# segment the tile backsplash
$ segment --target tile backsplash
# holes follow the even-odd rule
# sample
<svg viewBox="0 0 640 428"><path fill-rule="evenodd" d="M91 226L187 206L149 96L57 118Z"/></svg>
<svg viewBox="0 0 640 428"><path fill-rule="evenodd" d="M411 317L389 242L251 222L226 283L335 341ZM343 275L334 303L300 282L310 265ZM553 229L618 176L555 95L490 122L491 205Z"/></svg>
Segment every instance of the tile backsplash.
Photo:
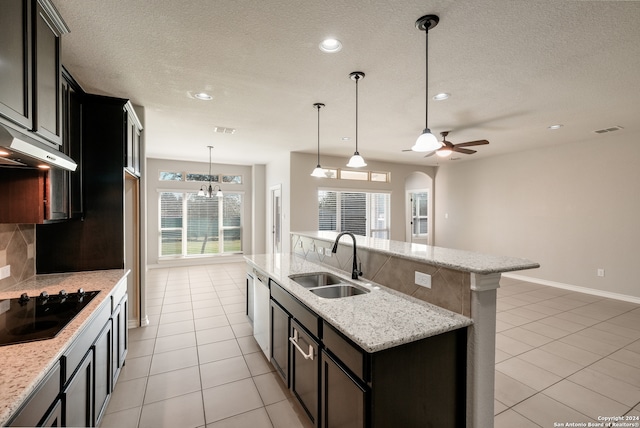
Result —
<svg viewBox="0 0 640 428"><path fill-rule="evenodd" d="M31 224L0 224L0 268L10 265L10 276L0 280L0 291L6 290L19 283L35 276L35 225Z"/></svg>

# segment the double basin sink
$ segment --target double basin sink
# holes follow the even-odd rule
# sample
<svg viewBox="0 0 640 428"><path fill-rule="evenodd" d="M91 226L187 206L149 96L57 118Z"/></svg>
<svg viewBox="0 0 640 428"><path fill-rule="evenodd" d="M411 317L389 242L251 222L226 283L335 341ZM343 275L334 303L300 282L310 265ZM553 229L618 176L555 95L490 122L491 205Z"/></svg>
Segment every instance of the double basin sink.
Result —
<svg viewBox="0 0 640 428"><path fill-rule="evenodd" d="M327 272L316 273L295 275L291 275L290 279L312 292L320 297L332 299L335 298L341 298L368 293L370 290L365 289L350 283L345 282L343 279Z"/></svg>

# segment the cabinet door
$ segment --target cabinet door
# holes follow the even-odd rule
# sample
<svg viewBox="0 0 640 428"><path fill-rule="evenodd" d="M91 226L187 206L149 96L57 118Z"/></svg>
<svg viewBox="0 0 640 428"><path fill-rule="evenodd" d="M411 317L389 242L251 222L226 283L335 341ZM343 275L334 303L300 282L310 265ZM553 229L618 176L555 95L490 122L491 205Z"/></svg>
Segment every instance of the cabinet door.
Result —
<svg viewBox="0 0 640 428"><path fill-rule="evenodd" d="M96 340L93 346L95 359L95 399L95 417L94 426L98 426L100 420L107 405L108 399L111 393L112 389L111 383L112 379L112 370L111 363L113 336L112 320L110 319Z"/></svg>
<svg viewBox="0 0 640 428"><path fill-rule="evenodd" d="M61 68L60 63L60 33L52 19L42 7L40 2L36 2L36 10L34 16L34 27L35 41L34 46L35 68L34 105L36 110L34 131L43 137L56 144L62 144Z"/></svg>
<svg viewBox="0 0 640 428"><path fill-rule="evenodd" d="M317 425L318 405L318 397L319 393L318 382L319 375L318 344L311 335L307 334L295 320L291 320L290 340L291 364L291 390L313 423Z"/></svg>
<svg viewBox="0 0 640 428"><path fill-rule="evenodd" d="M291 316L275 302L271 299L271 341L271 361L274 366L288 387L289 383L289 321Z"/></svg>
<svg viewBox="0 0 640 428"><path fill-rule="evenodd" d="M0 23L0 64L4 65L0 67L0 115L27 129L32 129L31 101L32 97L31 25L31 0L3 0L1 4Z"/></svg>
<svg viewBox="0 0 640 428"><path fill-rule="evenodd" d="M62 427L62 405L61 400L57 400L54 406L44 419L39 424L39 426L46 427Z"/></svg>
<svg viewBox="0 0 640 428"><path fill-rule="evenodd" d="M89 350L85 357L65 389L63 393L64 405L63 417L65 426L76 427L87 427L92 426L93 422L92 410L93 408L93 391L94 387L93 382L93 370L94 368L93 351Z"/></svg>
<svg viewBox="0 0 640 428"><path fill-rule="evenodd" d="M113 381L112 385L115 385L116 382L121 370L124 365L128 347L128 337L127 322L128 302L126 294L114 311L112 316L113 322L114 337L113 344L113 356L112 360L113 368Z"/></svg>
<svg viewBox="0 0 640 428"><path fill-rule="evenodd" d="M69 216L73 218L80 218L83 214L82 181L82 126L81 103L81 94L72 83L73 79L63 68L63 94L62 98L63 102L63 152L69 156L77 163L77 167L75 171L69 173Z"/></svg>
<svg viewBox="0 0 640 428"><path fill-rule="evenodd" d="M366 412L367 394L365 389L334 361L324 349L322 353L321 386L321 427L326 428L354 428L366 426Z"/></svg>

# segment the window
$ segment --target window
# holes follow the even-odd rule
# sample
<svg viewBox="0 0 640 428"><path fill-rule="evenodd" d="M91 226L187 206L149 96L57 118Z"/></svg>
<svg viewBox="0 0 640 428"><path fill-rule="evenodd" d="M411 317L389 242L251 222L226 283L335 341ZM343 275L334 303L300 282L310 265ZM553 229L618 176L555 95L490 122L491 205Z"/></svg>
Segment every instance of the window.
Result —
<svg viewBox="0 0 640 428"><path fill-rule="evenodd" d="M184 175L180 172L171 172L161 171L159 174L159 180L162 181L182 181Z"/></svg>
<svg viewBox="0 0 640 428"><path fill-rule="evenodd" d="M242 251L242 194L225 192L222 198L208 198L199 196L195 193L169 192L160 192L160 256L185 256L212 255L226 253L238 253Z"/></svg>
<svg viewBox="0 0 640 428"><path fill-rule="evenodd" d="M390 194L384 193L346 192L318 190L318 206L319 230L335 231L339 232L348 231L358 235L389 239L390 221Z"/></svg>
<svg viewBox="0 0 640 428"><path fill-rule="evenodd" d="M428 192L420 192L418 193L411 193L412 224L412 235L415 237L426 237L428 233Z"/></svg>

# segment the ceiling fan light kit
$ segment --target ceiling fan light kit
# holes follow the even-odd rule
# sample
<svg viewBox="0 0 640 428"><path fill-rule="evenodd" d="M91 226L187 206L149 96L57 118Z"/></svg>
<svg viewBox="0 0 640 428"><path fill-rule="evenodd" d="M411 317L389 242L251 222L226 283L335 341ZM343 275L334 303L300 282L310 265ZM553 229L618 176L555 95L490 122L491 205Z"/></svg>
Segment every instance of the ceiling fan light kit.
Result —
<svg viewBox="0 0 640 428"><path fill-rule="evenodd" d="M425 128L422 134L418 138L411 150L418 152L425 152L434 151L443 146L431 132L428 126L428 53L428 31L436 26L439 21L439 17L436 15L425 15L418 19L415 24L417 29L421 31L425 31L426 40L425 71Z"/></svg>
<svg viewBox="0 0 640 428"><path fill-rule="evenodd" d="M320 109L326 105L322 103L314 103L313 105L317 110L317 125L318 123L317 132L317 165L311 174L311 176L320 178L322 177L326 177L326 171L321 167L320 162Z"/></svg>
<svg viewBox="0 0 640 428"><path fill-rule="evenodd" d="M358 81L364 78L365 74L360 71L356 71L349 74L349 77L356 82L356 107L355 114L356 118L355 123L355 150L354 154L350 159L346 166L348 167L357 168L363 167L367 165L363 158L358 151Z"/></svg>

